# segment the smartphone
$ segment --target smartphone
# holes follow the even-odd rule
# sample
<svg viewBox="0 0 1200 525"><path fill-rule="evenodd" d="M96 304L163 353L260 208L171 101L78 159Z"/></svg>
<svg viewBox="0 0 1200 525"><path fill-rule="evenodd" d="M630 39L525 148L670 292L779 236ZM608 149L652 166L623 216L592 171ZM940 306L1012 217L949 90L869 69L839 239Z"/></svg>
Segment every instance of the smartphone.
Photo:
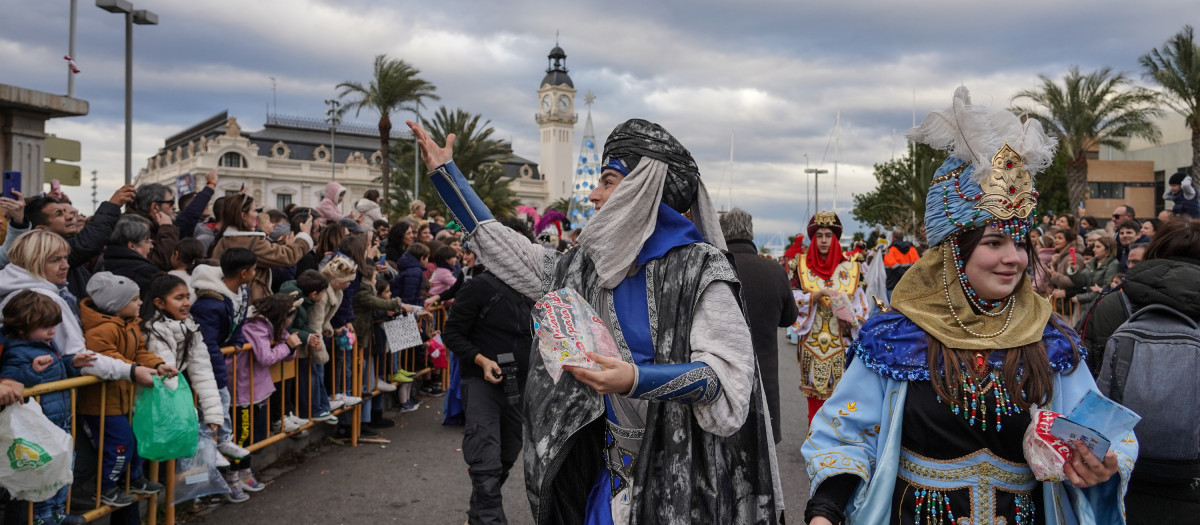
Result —
<svg viewBox="0 0 1200 525"><path fill-rule="evenodd" d="M1072 266L1077 266L1076 255L1076 250L1074 247L1070 247L1072 248L1069 248L1069 253Z"/></svg>
<svg viewBox="0 0 1200 525"><path fill-rule="evenodd" d="M17 171L3 171L3 192L1 196L16 200L17 198L13 191L21 192L21 172Z"/></svg>

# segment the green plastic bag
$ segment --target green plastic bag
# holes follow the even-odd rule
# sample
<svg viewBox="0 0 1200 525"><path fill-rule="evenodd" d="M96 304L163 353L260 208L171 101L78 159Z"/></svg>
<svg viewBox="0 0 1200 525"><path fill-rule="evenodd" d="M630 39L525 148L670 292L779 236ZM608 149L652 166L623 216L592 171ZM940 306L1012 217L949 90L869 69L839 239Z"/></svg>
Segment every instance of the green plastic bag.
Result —
<svg viewBox="0 0 1200 525"><path fill-rule="evenodd" d="M177 388L172 390L163 385L162 377L153 377L154 384L153 388L143 388L136 398L133 409L132 425L137 444L138 453L142 458L153 461L163 461L194 456L198 446L199 432L197 413L192 392L186 380L180 374Z"/></svg>

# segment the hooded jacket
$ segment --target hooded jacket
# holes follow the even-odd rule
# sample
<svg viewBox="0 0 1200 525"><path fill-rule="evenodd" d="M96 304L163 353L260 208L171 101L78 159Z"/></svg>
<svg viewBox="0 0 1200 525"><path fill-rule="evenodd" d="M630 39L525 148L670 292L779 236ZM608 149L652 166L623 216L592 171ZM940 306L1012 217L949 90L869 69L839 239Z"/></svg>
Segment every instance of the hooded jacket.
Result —
<svg viewBox="0 0 1200 525"><path fill-rule="evenodd" d="M1154 259L1143 261L1129 271L1121 291L1102 296L1084 319L1082 326L1083 345L1089 350L1088 363L1094 374L1098 374L1103 361L1107 341L1120 325L1127 320L1131 312L1126 310L1122 296L1128 299L1131 307L1135 310L1147 305L1160 304L1175 309L1200 323L1200 289L1193 284L1200 281L1200 260L1180 258Z"/></svg>
<svg viewBox="0 0 1200 525"><path fill-rule="evenodd" d="M28 388L37 385L79 376L81 371L72 365L73 356L63 354L54 345L36 341L9 339L4 343L4 351L0 355L0 378L18 381ZM71 411L69 389L40 395L40 402L43 412L48 419L60 425L70 419ZM44 355L55 359L54 363L41 372L34 371L32 367L33 360Z"/></svg>
<svg viewBox="0 0 1200 525"><path fill-rule="evenodd" d="M92 272L85 265L103 252L113 229L120 218L120 208L110 202L104 202L99 205L95 212L89 219L81 231L67 239L70 249L68 260L70 271L68 278L68 289L72 294L81 299L87 297L86 287Z"/></svg>
<svg viewBox="0 0 1200 525"><path fill-rule="evenodd" d="M355 208L360 214L364 216L366 220L364 222L368 227L372 226L375 221L386 220L382 213L380 205L376 202L370 199L363 197L356 203Z"/></svg>
<svg viewBox="0 0 1200 525"><path fill-rule="evenodd" d="M235 247L245 248L254 252L258 258L255 276L250 285L250 297L252 301L271 295L271 269L296 265L300 260L313 246L313 241L310 235L300 231L290 242L280 245L269 240L264 232L244 232L233 226L229 226L214 247L212 257L218 260L224 252Z"/></svg>
<svg viewBox="0 0 1200 525"><path fill-rule="evenodd" d="M62 323L59 324L53 341L59 350L66 355L72 355L88 350L80 320L76 313L79 307L78 303L69 302L61 295L64 290L46 280L34 276L24 269L14 264L10 264L0 270L0 310L9 301L15 292L28 289L50 297L62 310ZM100 354L93 365L81 368L81 372L86 375L91 375L107 381L122 380L133 380L132 369L128 363Z"/></svg>
<svg viewBox="0 0 1200 525"><path fill-rule="evenodd" d="M221 348L227 346L232 346L240 349L245 343L241 328L249 307L248 290L244 285L238 292L232 291L224 284L221 268L208 265L199 265L193 271L191 284L197 295L197 299L191 310L192 316L199 326L203 341L208 352L214 376L218 389L227 387L229 378Z"/></svg>
<svg viewBox="0 0 1200 525"><path fill-rule="evenodd" d="M325 195L321 202L314 209L320 214L321 218L328 222L335 222L340 220L346 216L341 213L341 208L339 202L339 198L345 194L346 190L342 185L336 182L330 182L326 184Z"/></svg>
<svg viewBox="0 0 1200 525"><path fill-rule="evenodd" d="M155 276L163 272L158 266L142 255L126 246L116 245L107 245L103 255L95 267L96 272L107 271L119 276L126 277L134 281L143 293L148 289L149 285Z"/></svg>
<svg viewBox="0 0 1200 525"><path fill-rule="evenodd" d="M920 259L916 249L911 242L904 240L892 242L884 258L885 269L887 278L886 282L886 286L888 290L894 289L906 271Z"/></svg>
<svg viewBox="0 0 1200 525"><path fill-rule="evenodd" d="M296 293L304 299L301 305L297 307L295 316L290 331L297 333L303 343L297 350L297 358L307 358L311 357L320 364L328 363L329 357L322 346L317 348L310 348L307 341L311 335L321 333L320 327L313 328L310 319L313 307L316 303L303 293L295 280L290 280L281 284L280 293ZM329 295L328 291L323 295Z"/></svg>
<svg viewBox="0 0 1200 525"><path fill-rule="evenodd" d="M235 404L240 405L257 404L267 399L275 390L270 368L274 365L294 357L284 338L274 341L273 334L274 327L264 317L256 316L246 321L242 329L245 338L251 345L250 351L239 351L226 357L228 367L232 366L233 360L238 358Z"/></svg>
<svg viewBox="0 0 1200 525"><path fill-rule="evenodd" d="M373 323L376 311L389 312L396 312L402 310L396 300L383 299L376 294L375 287L370 283L364 282L355 293L352 299L353 306L357 314L353 319L353 324L360 348L368 349L375 353L385 352L386 348L376 348L373 336Z"/></svg>
<svg viewBox="0 0 1200 525"><path fill-rule="evenodd" d="M108 356L126 363L154 368L164 363L161 358L147 350L145 338L139 326L140 318L126 320L97 311L90 297L80 302L80 311L88 348L99 354ZM124 380L101 385L92 385L83 388L78 397L78 412L87 415L103 415L108 416L129 414L133 404L133 384ZM104 402L103 413L101 406L102 398Z"/></svg>
<svg viewBox="0 0 1200 525"><path fill-rule="evenodd" d="M425 267L412 253L404 252L396 262L397 275L391 281L390 286L393 297L400 298L405 304L422 305L421 294Z"/></svg>
<svg viewBox="0 0 1200 525"><path fill-rule="evenodd" d="M177 321L159 313L147 326L145 333L147 349L169 365L177 368L180 373L185 374L192 389L196 395L203 417L203 423L220 425L223 421L223 409L210 358L199 325L190 317ZM178 382L177 378L165 379L163 384L172 389L176 387Z"/></svg>

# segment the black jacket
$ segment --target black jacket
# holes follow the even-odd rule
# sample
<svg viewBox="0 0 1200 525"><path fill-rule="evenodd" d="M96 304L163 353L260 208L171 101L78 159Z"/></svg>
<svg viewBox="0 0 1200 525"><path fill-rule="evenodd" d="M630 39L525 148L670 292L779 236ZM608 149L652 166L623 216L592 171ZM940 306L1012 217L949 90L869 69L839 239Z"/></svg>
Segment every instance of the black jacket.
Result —
<svg viewBox="0 0 1200 525"><path fill-rule="evenodd" d="M1120 295L1125 294L1134 310L1146 305L1161 304L1172 308L1200 322L1200 288L1195 285L1200 282L1200 260L1186 258L1148 259L1139 264L1127 274L1122 290L1101 297L1085 317L1082 327L1083 345L1090 350L1087 361L1093 375L1098 374L1103 359L1106 343L1116 329L1127 320L1130 314L1126 310Z"/></svg>
<svg viewBox="0 0 1200 525"><path fill-rule="evenodd" d="M109 245L105 250L104 254L95 267L96 272L107 271L119 276L126 277L134 281L144 295L148 289L150 282L163 271L148 259L140 254L125 246L115 245Z"/></svg>
<svg viewBox="0 0 1200 525"><path fill-rule="evenodd" d="M67 240L70 250L68 261L69 266L68 289L74 296L81 300L88 297L86 286L92 274L85 265L103 252L112 231L119 219L121 212L118 206L108 201L101 203L82 230Z"/></svg>
<svg viewBox="0 0 1200 525"><path fill-rule="evenodd" d="M461 377L483 377L483 370L473 362L476 355L481 354L496 362L498 354L513 353L520 370L518 377L523 384L529 365L529 355L533 342L532 318L531 313L534 301L516 291L489 273L485 273L465 282L453 303L442 333L444 344L460 359L459 372Z"/></svg>
<svg viewBox="0 0 1200 525"><path fill-rule="evenodd" d="M212 188L205 186L193 199L186 208L178 213L172 224L159 225L153 216L135 208L132 204L127 207L126 213L138 215L151 221L151 234L154 241L154 246L149 255L148 259L164 271L171 271L171 259L176 245L180 239L193 236L196 226L203 218L203 213L214 193Z"/></svg>
<svg viewBox="0 0 1200 525"><path fill-rule="evenodd" d="M748 240L729 240L728 245L741 285L742 295L751 333L753 347L758 360L769 409L773 422L774 442L779 443L781 438L778 378L778 328L792 325L797 319L798 309L791 291L786 271L780 264L759 256L753 242Z"/></svg>

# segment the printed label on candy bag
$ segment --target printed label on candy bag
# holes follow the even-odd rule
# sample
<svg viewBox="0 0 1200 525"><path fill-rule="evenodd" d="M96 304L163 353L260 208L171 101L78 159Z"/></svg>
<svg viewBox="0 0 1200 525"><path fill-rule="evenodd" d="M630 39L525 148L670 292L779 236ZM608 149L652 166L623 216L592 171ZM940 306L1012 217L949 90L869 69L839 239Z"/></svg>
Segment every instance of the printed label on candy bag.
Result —
<svg viewBox="0 0 1200 525"><path fill-rule="evenodd" d="M1043 481L1061 481L1065 480L1064 465L1070 460L1073 450L1068 443L1053 435L1051 429L1055 421L1060 415L1049 410L1035 409L1032 412L1033 419L1024 436L1023 452L1036 479Z"/></svg>
<svg viewBox="0 0 1200 525"><path fill-rule="evenodd" d="M602 367L587 356L586 351L620 359L615 342L607 327L587 302L574 289L566 288L545 294L536 304L533 315L535 332L538 338L538 347L548 372L556 384L560 378L563 365L598 370Z"/></svg>

